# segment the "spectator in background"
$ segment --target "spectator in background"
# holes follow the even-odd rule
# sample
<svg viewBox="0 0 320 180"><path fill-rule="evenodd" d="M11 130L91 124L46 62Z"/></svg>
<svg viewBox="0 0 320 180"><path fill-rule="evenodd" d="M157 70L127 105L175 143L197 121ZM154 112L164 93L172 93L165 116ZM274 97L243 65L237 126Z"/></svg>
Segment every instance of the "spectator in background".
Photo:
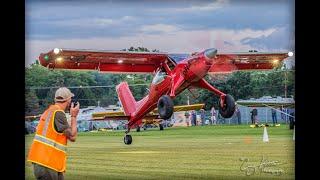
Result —
<svg viewBox="0 0 320 180"><path fill-rule="evenodd" d="M237 104L236 109L236 114L239 126L241 123L241 113L239 108Z"/></svg>
<svg viewBox="0 0 320 180"><path fill-rule="evenodd" d="M205 124L205 116L206 118L205 114L205 110L203 109L201 109L200 112L201 122L201 126L204 126Z"/></svg>
<svg viewBox="0 0 320 180"><path fill-rule="evenodd" d="M256 108L254 106L251 112L250 110L251 116L251 118L252 124L256 124L257 122L257 117L258 113Z"/></svg>
<svg viewBox="0 0 320 180"><path fill-rule="evenodd" d="M286 123L288 123L286 121L285 108L281 107L280 106L281 115L281 119Z"/></svg>
<svg viewBox="0 0 320 180"><path fill-rule="evenodd" d="M285 116L286 122L290 124L290 119L288 118L290 118L289 114L290 116L290 108L285 108Z"/></svg>
<svg viewBox="0 0 320 180"><path fill-rule="evenodd" d="M277 116L276 111L273 107L271 110L272 113L272 117L273 125L277 124Z"/></svg>
<svg viewBox="0 0 320 180"><path fill-rule="evenodd" d="M216 111L214 107L215 106L212 106L211 111L211 124L214 124L215 126L216 122Z"/></svg>
<svg viewBox="0 0 320 180"><path fill-rule="evenodd" d="M295 121L294 119L295 113L293 109L287 109L290 111L288 113L290 114L289 119L289 127L290 129L294 129Z"/></svg>
<svg viewBox="0 0 320 180"><path fill-rule="evenodd" d="M190 126L190 114L187 110L185 113L185 115L187 126Z"/></svg>
<svg viewBox="0 0 320 180"><path fill-rule="evenodd" d="M250 115L251 119L251 124L254 124L254 121L253 110L250 111L251 117Z"/></svg>
<svg viewBox="0 0 320 180"><path fill-rule="evenodd" d="M191 116L192 125L195 126L197 125L197 121L196 112L197 111L193 110L192 109Z"/></svg>

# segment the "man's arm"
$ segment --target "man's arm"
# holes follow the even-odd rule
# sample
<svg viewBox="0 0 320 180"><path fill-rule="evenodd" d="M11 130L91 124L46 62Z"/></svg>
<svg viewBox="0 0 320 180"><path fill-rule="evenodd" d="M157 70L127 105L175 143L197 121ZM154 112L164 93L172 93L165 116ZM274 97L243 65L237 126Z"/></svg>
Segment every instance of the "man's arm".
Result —
<svg viewBox="0 0 320 180"><path fill-rule="evenodd" d="M77 134L77 128L76 117L71 117L71 127L67 128L64 132L64 133L70 141L75 142Z"/></svg>

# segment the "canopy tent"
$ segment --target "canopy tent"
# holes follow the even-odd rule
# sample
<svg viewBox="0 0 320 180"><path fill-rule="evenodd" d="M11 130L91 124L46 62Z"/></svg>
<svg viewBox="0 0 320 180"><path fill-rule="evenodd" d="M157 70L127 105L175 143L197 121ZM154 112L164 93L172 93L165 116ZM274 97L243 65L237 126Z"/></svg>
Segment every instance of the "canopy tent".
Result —
<svg viewBox="0 0 320 180"><path fill-rule="evenodd" d="M285 98L279 97L273 98L269 96L265 96L257 99L251 98L247 100L241 100L236 101L237 104L248 107L267 107L274 110L279 112L282 114L284 114L289 117L296 118L289 113L285 112L284 112L276 108L281 108L279 107L286 108L294 108L295 106L295 102L293 98ZM267 110L266 112L266 124L267 122Z"/></svg>
<svg viewBox="0 0 320 180"><path fill-rule="evenodd" d="M258 99L251 98L248 100L241 100L241 99L235 102L238 104L249 107L270 107L277 108L281 107L286 108L294 108L295 102L293 98L285 98L279 97L273 98L269 96L265 96Z"/></svg>

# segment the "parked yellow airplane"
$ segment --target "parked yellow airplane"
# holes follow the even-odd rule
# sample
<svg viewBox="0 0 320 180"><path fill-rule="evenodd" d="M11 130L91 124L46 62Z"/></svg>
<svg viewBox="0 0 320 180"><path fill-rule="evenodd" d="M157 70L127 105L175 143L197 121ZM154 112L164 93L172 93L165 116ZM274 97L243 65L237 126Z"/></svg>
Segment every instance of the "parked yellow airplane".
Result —
<svg viewBox="0 0 320 180"><path fill-rule="evenodd" d="M164 120L160 118L158 113L158 109L156 108L145 116L141 121L141 123L137 123L137 124L141 124L141 126L136 126L136 130L139 132L140 131L140 127L146 127L146 125L154 125L159 127L161 131L162 129L163 131L163 126L161 122ZM128 120L128 115L127 117L124 113L124 111L112 111L110 112L101 112L93 113L92 116L92 121L112 120ZM184 111L199 110L203 108L204 108L204 104L194 104L192 105L188 105L174 106L174 112Z"/></svg>
<svg viewBox="0 0 320 180"><path fill-rule="evenodd" d="M115 120L128 120L128 116L124 115L124 111L112 111L110 112L97 112L92 114L92 119L89 121L96 121ZM141 121L142 121L141 126L137 126L137 131L140 131L140 127L146 127L146 125L153 125L157 126L162 130L163 130L163 126L161 122L164 120L159 118L158 109L156 108L145 116ZM205 104L195 104L191 105L188 105L174 106L174 112L184 111L199 110L203 108ZM37 115L31 116L25 116L25 120L32 121L38 118L40 118L41 114Z"/></svg>

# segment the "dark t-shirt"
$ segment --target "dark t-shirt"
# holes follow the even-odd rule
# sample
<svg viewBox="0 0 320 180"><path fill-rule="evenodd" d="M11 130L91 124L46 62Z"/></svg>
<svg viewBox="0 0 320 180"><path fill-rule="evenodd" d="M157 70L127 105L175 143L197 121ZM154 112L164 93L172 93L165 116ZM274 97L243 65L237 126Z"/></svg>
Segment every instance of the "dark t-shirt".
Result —
<svg viewBox="0 0 320 180"><path fill-rule="evenodd" d="M256 116L258 114L257 109L253 109L251 112L253 116Z"/></svg>
<svg viewBox="0 0 320 180"><path fill-rule="evenodd" d="M65 113L61 112L62 111L57 111L55 115L54 122L54 127L56 131L60 133L65 132L63 131L70 127L67 121L67 119Z"/></svg>

